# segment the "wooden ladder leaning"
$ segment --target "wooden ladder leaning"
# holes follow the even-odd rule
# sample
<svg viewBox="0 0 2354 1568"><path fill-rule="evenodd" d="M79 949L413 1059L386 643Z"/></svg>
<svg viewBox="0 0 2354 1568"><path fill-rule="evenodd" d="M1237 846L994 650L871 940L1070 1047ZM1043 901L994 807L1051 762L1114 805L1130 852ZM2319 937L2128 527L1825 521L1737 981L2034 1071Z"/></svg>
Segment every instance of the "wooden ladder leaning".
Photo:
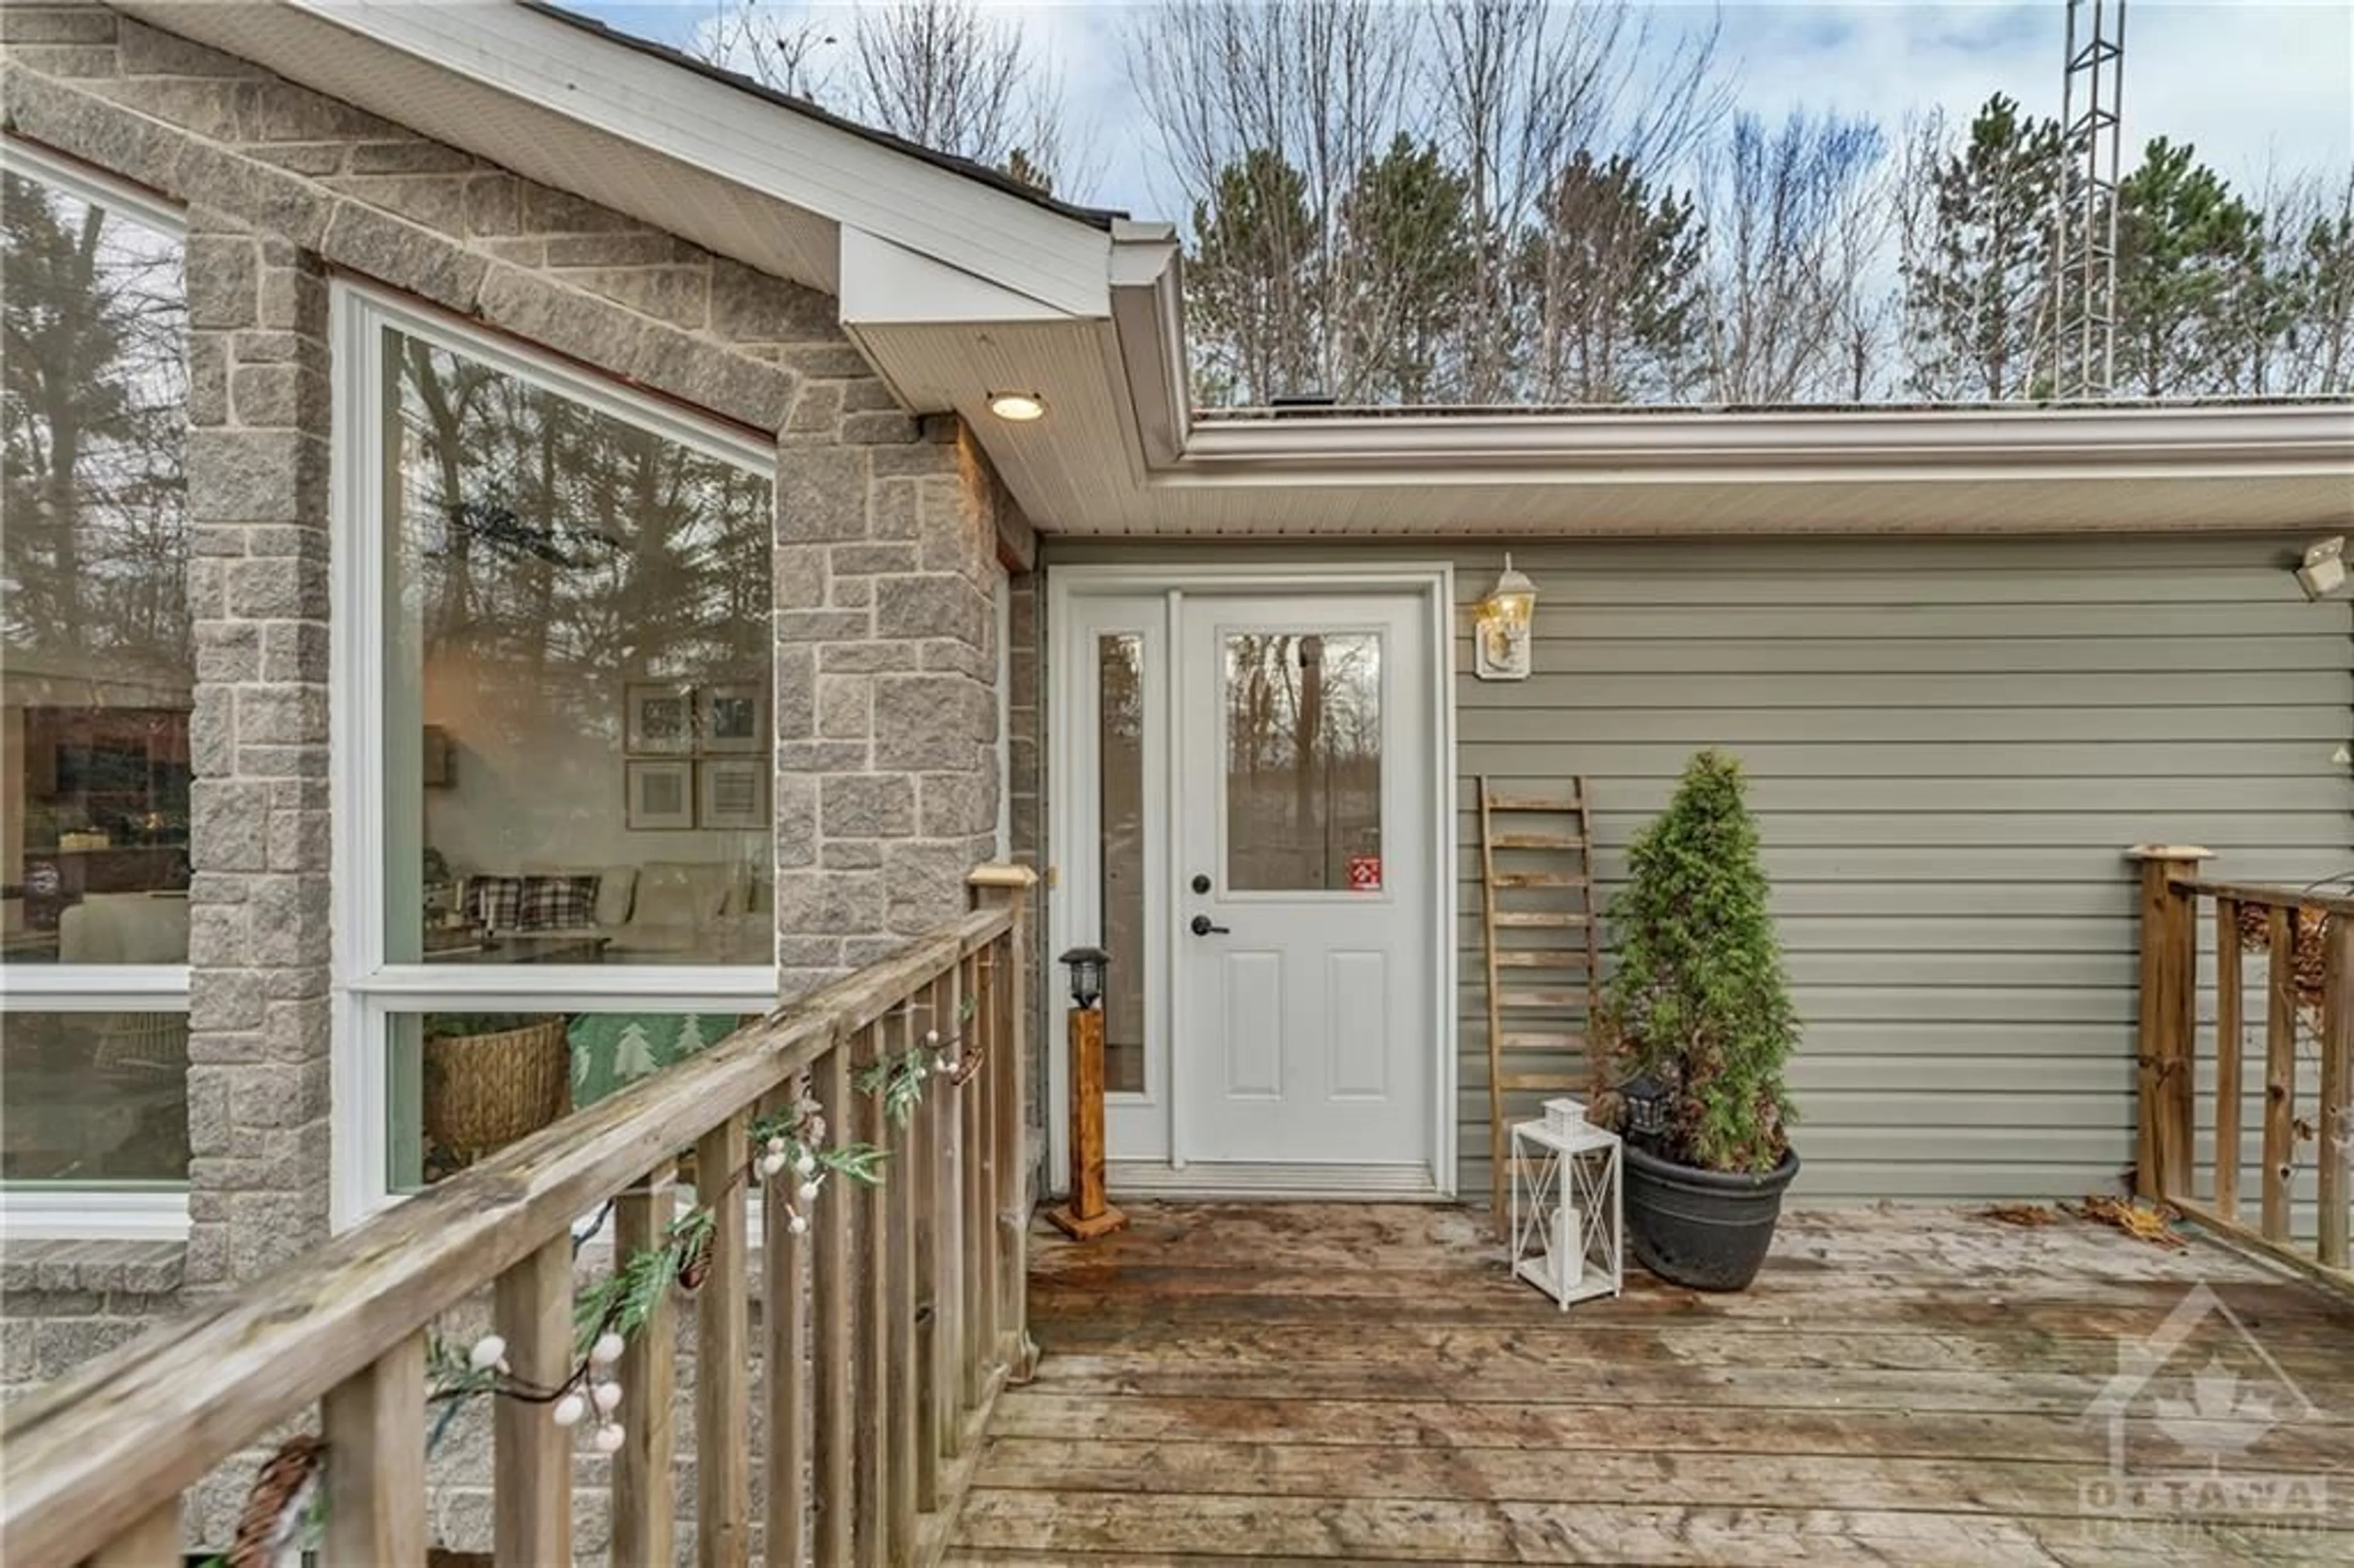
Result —
<svg viewBox="0 0 2354 1568"><path fill-rule="evenodd" d="M1586 1036L1599 989L1599 924L1594 887L1589 795L1584 777L1572 778L1568 799L1500 792L1484 775L1479 779L1483 919L1486 959L1491 1192L1493 1223L1502 1226L1509 1176L1508 1129L1512 1095L1579 1094L1590 1086Z"/></svg>

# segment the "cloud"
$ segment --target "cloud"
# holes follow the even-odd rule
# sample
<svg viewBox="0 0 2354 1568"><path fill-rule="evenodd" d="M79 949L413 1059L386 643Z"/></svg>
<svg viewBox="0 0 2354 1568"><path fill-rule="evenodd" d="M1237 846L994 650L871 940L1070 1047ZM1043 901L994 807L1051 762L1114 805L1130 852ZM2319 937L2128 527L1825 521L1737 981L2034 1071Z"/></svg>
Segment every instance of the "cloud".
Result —
<svg viewBox="0 0 2354 1568"><path fill-rule="evenodd" d="M1893 134L1909 117L1937 107L1962 122L1994 91L2016 97L2033 113L2059 112L2064 10L2060 0L2030 4L1912 0L1827 4L1733 0L1720 7L1660 4L1653 18L1659 43L1721 19L1720 56L1738 106L1776 121L1794 107L1871 117ZM2354 0L2137 0L2128 16L2124 111L2128 161L2154 135L2190 143L2236 186L2260 189L2269 168L2342 178L2354 167ZM1027 39L1059 69L1089 184L1064 194L1126 207L1142 217L1182 217L1127 69L1123 36L1135 5L1034 3L990 5L1023 26ZM685 45L714 13L713 2L593 4L573 1L616 26ZM836 18L845 36L854 11L890 0L838 0L805 9Z"/></svg>
<svg viewBox="0 0 2354 1568"><path fill-rule="evenodd" d="M2354 162L2354 5L2343 4L2178 4L2145 0L2130 9L2126 40L2123 132L2130 163L2142 144L2156 135L2192 143L2219 171L2243 186L2257 185L2269 163L2343 175ZM1866 114L1892 126L1934 107L1963 121L1994 91L2006 92L2036 114L2060 113L2065 13L2059 0L2039 4L1736 5L1726 7L1723 50L1737 77L1741 102L1769 114L1798 105ZM1822 44L1825 17L1835 15L1845 23L1835 43Z"/></svg>

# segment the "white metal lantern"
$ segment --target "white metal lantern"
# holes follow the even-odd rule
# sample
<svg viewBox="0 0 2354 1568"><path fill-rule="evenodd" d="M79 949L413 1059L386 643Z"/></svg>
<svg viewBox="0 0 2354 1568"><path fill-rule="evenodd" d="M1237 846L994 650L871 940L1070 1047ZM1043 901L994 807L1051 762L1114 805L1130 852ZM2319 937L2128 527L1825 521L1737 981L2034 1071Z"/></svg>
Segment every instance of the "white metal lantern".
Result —
<svg viewBox="0 0 2354 1568"><path fill-rule="evenodd" d="M1528 678L1532 667L1532 646L1535 588L1531 579L1512 567L1509 553L1495 586L1479 600L1475 612L1474 673L1482 680L1517 680Z"/></svg>
<svg viewBox="0 0 2354 1568"><path fill-rule="evenodd" d="M1621 1140L1616 1134L1580 1120L1567 1128L1555 1128L1549 1118L1517 1123L1511 1131L1511 1151L1513 1172L1509 1219L1511 1268L1516 1277L1551 1295L1564 1310L1575 1302L1622 1292L1624 1245Z"/></svg>

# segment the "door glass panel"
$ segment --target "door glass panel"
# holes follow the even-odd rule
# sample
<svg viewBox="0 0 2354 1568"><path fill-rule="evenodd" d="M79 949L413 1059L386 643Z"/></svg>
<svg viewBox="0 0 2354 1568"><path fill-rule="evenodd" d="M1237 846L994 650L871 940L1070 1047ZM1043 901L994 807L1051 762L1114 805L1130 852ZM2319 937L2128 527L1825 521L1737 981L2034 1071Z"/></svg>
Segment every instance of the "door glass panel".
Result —
<svg viewBox="0 0 2354 1568"><path fill-rule="evenodd" d="M1131 632L1098 636L1098 747L1102 944L1111 956L1107 967L1104 1000L1107 1089L1115 1093L1141 1093L1145 1088L1144 1031L1146 983L1142 638Z"/></svg>
<svg viewBox="0 0 2354 1568"><path fill-rule="evenodd" d="M1225 828L1227 886L1235 891L1348 891L1355 861L1359 888L1381 885L1382 641L1376 632L1229 632L1224 640L1226 742Z"/></svg>

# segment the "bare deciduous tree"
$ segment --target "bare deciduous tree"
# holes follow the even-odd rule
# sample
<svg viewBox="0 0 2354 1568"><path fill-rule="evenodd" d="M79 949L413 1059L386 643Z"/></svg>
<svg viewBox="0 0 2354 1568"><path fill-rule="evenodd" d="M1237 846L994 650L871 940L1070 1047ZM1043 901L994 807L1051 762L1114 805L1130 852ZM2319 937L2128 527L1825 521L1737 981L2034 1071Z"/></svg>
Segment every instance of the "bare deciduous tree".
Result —
<svg viewBox="0 0 2354 1568"><path fill-rule="evenodd" d="M1520 351L1533 314L1561 310L1561 301L1530 300L1513 288L1512 252L1525 235L1549 233L1543 207L1573 155L1620 156L1646 179L1671 168L1706 135L1726 101L1714 72L1715 29L1663 42L1654 31L1652 10L1614 3L1557 6L1545 0L1437 0L1425 82L1435 139L1465 175L1480 263L1463 318L1463 400L1475 403L1506 401L1519 390L1525 367ZM1540 283L1553 273L1541 265L1532 276Z"/></svg>
<svg viewBox="0 0 2354 1568"><path fill-rule="evenodd" d="M696 53L779 89L933 150L972 159L1047 189L1068 176L1066 103L1060 73L1014 18L987 10L975 0L896 0L836 16L839 6L729 0L696 35Z"/></svg>
<svg viewBox="0 0 2354 1568"><path fill-rule="evenodd" d="M1418 10L1370 0L1179 0L1133 11L1126 40L1129 68L1159 139L1165 166L1197 221L1215 221L1222 203L1239 202L1257 215L1246 246L1239 224L1229 224L1219 251L1197 250L1201 267L1255 278L1208 276L1195 280L1205 293L1263 293L1268 312L1304 334L1311 362L1303 367L1246 351L1228 358L1265 360L1267 368L1312 377L1314 385L1245 382L1227 390L1253 399L1321 390L1347 399L1366 395L1370 378L1350 350L1380 335L1357 319L1366 260L1348 243L1347 195L1362 171L1380 161L1405 123L1420 19Z"/></svg>
<svg viewBox="0 0 2354 1568"><path fill-rule="evenodd" d="M2274 185L2263 204L2269 218L2266 267L2279 291L2282 328L2272 347L2271 377L2250 390L2339 396L2354 392L2354 173L2329 185L2311 174Z"/></svg>
<svg viewBox="0 0 2354 1568"><path fill-rule="evenodd" d="M1738 116L1721 147L1706 159L1708 230L1707 396L1712 402L1753 404L1858 399L1870 387L1873 313L1869 273L1882 239L1885 206L1871 186L1884 147L1877 127L1867 121L1794 111L1776 132L1752 114Z"/></svg>

